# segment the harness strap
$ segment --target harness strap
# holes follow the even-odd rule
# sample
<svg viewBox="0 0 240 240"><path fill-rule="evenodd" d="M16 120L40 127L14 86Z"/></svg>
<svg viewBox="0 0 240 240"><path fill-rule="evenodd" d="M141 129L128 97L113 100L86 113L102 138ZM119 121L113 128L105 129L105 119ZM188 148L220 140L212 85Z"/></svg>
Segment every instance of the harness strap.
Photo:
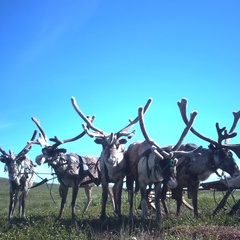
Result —
<svg viewBox="0 0 240 240"><path fill-rule="evenodd" d="M32 186L30 189L37 187L49 181L46 177L45 179L38 183Z"/></svg>
<svg viewBox="0 0 240 240"><path fill-rule="evenodd" d="M84 170L84 166L82 165L86 164L88 167L88 165L84 159L82 158L84 157L79 156L80 162L79 164L80 168L80 174L86 175L91 179L87 181L80 184L80 186L88 184L93 182L98 186L100 185L100 181L99 178L95 178L89 170L89 168L86 170ZM99 160L98 160L96 164L97 166L97 164ZM98 168L97 169L98 171Z"/></svg>
<svg viewBox="0 0 240 240"><path fill-rule="evenodd" d="M219 166L215 166L217 165L215 164L212 151L211 152L208 157L208 161L210 162L211 166L210 166L212 171L219 177L221 177L221 176L217 171L217 170L221 164L221 163L220 161Z"/></svg>
<svg viewBox="0 0 240 240"><path fill-rule="evenodd" d="M139 158L140 160L142 157L146 157L147 161L146 162L146 166L148 178L150 177L151 171L149 167L148 166L148 162L149 156L152 151L151 149L148 149L142 153Z"/></svg>

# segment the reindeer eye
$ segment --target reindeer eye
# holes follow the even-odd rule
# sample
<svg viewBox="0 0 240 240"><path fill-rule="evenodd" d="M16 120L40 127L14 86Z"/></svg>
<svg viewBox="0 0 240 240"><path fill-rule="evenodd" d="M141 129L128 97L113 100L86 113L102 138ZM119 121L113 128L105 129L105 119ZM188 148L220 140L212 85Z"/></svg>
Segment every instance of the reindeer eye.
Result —
<svg viewBox="0 0 240 240"><path fill-rule="evenodd" d="M220 151L219 149L219 154L220 158L226 158L228 154L227 155L227 151L221 149Z"/></svg>

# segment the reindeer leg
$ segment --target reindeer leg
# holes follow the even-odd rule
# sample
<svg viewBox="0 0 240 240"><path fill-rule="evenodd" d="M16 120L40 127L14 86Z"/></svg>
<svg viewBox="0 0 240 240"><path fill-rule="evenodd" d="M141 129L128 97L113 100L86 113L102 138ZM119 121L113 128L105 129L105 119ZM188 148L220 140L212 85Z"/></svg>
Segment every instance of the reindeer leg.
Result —
<svg viewBox="0 0 240 240"><path fill-rule="evenodd" d="M163 183L163 188L161 189L160 196L161 202L163 206L165 214L168 215L169 213L169 212L166 202L166 195L168 190L167 185L166 183Z"/></svg>
<svg viewBox="0 0 240 240"><path fill-rule="evenodd" d="M76 220L75 219L75 211L76 201L78 193L79 187L78 189L78 184L75 182L73 186L72 193L72 200L71 204L72 210L72 219Z"/></svg>
<svg viewBox="0 0 240 240"><path fill-rule="evenodd" d="M108 188L108 194L111 200L113 211L115 212L116 207L115 209L115 203L114 196L112 188Z"/></svg>
<svg viewBox="0 0 240 240"><path fill-rule="evenodd" d="M160 198L161 186L161 182L157 182L156 184L155 182L155 198L156 214L156 221L160 221L161 217L160 204Z"/></svg>
<svg viewBox="0 0 240 240"><path fill-rule="evenodd" d="M19 213L19 218L25 218L25 202L27 193L24 188L19 198L19 210L18 215Z"/></svg>
<svg viewBox="0 0 240 240"><path fill-rule="evenodd" d="M106 205L108 197L108 182L104 179L102 182L102 208L100 218L101 220L105 220L107 218L106 211Z"/></svg>
<svg viewBox="0 0 240 240"><path fill-rule="evenodd" d="M194 216L197 217L198 217L199 213L198 212L198 191L200 183L199 181L192 181L191 184L191 191L192 201L194 212Z"/></svg>
<svg viewBox="0 0 240 240"><path fill-rule="evenodd" d="M87 201L85 205L83 211L83 215L88 209L88 208L92 201L92 187L85 187L85 193L87 197Z"/></svg>
<svg viewBox="0 0 240 240"><path fill-rule="evenodd" d="M116 213L119 219L120 218L122 217L121 212L121 197L122 193L123 179L121 179L116 185L117 189L116 190Z"/></svg>
<svg viewBox="0 0 240 240"><path fill-rule="evenodd" d="M18 190L14 190L10 189L10 197L9 212L9 217L8 215L9 220L12 218L14 213L17 202L18 192Z"/></svg>
<svg viewBox="0 0 240 240"><path fill-rule="evenodd" d="M75 213L76 201L78 193L79 188L78 185L78 181L75 181L72 188L72 200L71 204L72 210L72 217L73 223L74 223L77 230L79 230L79 227L76 220Z"/></svg>
<svg viewBox="0 0 240 240"><path fill-rule="evenodd" d="M182 204L183 189L181 185L180 186L180 182L177 187L173 189L172 190L172 198L176 200L177 204L177 206L176 215L178 216L180 215L180 211Z"/></svg>
<svg viewBox="0 0 240 240"><path fill-rule="evenodd" d="M129 210L129 215L128 213L129 218L133 218L133 193L134 195L133 190L133 180L129 178L132 178L127 176L127 186L128 194Z"/></svg>
<svg viewBox="0 0 240 240"><path fill-rule="evenodd" d="M142 213L141 217L142 219L146 219L148 214L147 206L147 202L146 197L147 199L146 189L146 185L143 183L141 183L139 184L141 196L141 205Z"/></svg>
<svg viewBox="0 0 240 240"><path fill-rule="evenodd" d="M66 202L68 191L68 187L63 186L65 185L60 184L59 189L59 194L61 198L61 205L59 214L57 218L57 220L61 219L62 218L64 209Z"/></svg>
<svg viewBox="0 0 240 240"><path fill-rule="evenodd" d="M118 210L117 203L117 183L115 183L112 188L113 198L113 202L114 204L113 209L115 214L117 215L117 208Z"/></svg>

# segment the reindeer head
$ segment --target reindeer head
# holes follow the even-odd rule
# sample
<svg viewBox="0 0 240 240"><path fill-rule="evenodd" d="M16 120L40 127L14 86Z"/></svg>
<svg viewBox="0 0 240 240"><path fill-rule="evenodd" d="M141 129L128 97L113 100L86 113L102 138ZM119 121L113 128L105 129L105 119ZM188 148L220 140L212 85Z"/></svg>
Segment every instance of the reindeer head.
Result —
<svg viewBox="0 0 240 240"><path fill-rule="evenodd" d="M115 166L123 160L124 156L125 147L124 144L127 143L127 140L123 138L118 138L118 136L116 134L112 133L108 134L107 134L101 137L97 137L94 141L95 143L103 145L102 146L102 151L101 158L106 159L107 163L110 165Z"/></svg>
<svg viewBox="0 0 240 240"><path fill-rule="evenodd" d="M32 137L30 141L17 155L11 150L9 150L9 154L8 154L0 147L1 156L0 157L0 161L4 163L5 163L5 171L8 171L8 176L10 181L15 182L16 182L17 185L20 185L19 179L21 178L24 171L24 167L22 164L23 161L28 160L30 163L30 159L29 159L26 154L30 151L32 143L35 138L37 134L37 131L35 130Z"/></svg>
<svg viewBox="0 0 240 240"><path fill-rule="evenodd" d="M126 142L127 144L127 140L126 138L130 139L135 134L135 130L131 131L133 132L128 132L128 131L132 126L138 122L138 117L136 118L132 121L125 127L116 133L111 132L113 133L108 134L94 126L83 113L79 108L74 97L72 97L71 100L74 108L81 118L86 122L89 127L93 132L90 132L84 124L83 123L83 127L87 134L91 137L95 137L95 142L102 145L101 161L106 163L107 164L114 167L121 163L124 158L125 147L124 146ZM150 98L144 108L144 112L147 110L152 100Z"/></svg>
<svg viewBox="0 0 240 240"><path fill-rule="evenodd" d="M209 147L210 157L212 161L212 170L219 174L215 171L219 168L231 175L231 176L235 176L240 174L239 169L234 159L231 150L240 158L240 144L229 144L229 140L238 134L234 131L236 127L240 117L240 111L236 112L233 112L234 118L233 124L229 132L227 132L226 127L220 128L218 123L216 123L216 128L218 135L218 139L219 140L215 141L201 134L192 127L190 130L193 133L198 137L210 143ZM183 121L187 124L189 123L186 112L187 104L187 99L182 99L178 104L181 114ZM221 141L225 140L224 145Z"/></svg>

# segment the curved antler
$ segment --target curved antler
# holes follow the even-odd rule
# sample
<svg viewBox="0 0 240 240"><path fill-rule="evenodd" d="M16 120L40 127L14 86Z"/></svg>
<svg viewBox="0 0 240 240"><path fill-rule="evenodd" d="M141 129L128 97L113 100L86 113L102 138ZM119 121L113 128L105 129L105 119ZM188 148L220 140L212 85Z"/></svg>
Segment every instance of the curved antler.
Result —
<svg viewBox="0 0 240 240"><path fill-rule="evenodd" d="M34 139L36 138L38 131L36 130L34 130L34 132L30 140L24 148L17 154L16 158L17 158L21 157L25 155L29 152L31 148L33 143L34 143Z"/></svg>
<svg viewBox="0 0 240 240"><path fill-rule="evenodd" d="M33 143L34 143L34 140L37 134L37 130L35 130L30 140L24 148L15 156L14 152L11 150L9 150L9 154L7 154L0 146L0 152L2 153L3 157L3 158L8 159L18 160L19 159L25 155L29 152L31 148ZM3 162L7 163L4 161L3 161Z"/></svg>
<svg viewBox="0 0 240 240"><path fill-rule="evenodd" d="M48 138L40 124L40 121L34 117L31 118L34 123L36 124L40 131L39 136L39 137L35 143L36 144L40 144L42 146L50 146L50 144L48 140Z"/></svg>
<svg viewBox="0 0 240 240"><path fill-rule="evenodd" d="M72 97L71 100L72 104L74 108L78 114L87 124L94 132L90 132L84 124L82 125L87 134L91 137L103 138L109 135L105 133L105 132L96 127L91 123L90 123L88 119L80 109L78 106L76 101L74 97ZM116 138L118 139L123 136L128 137L129 139L134 135L136 131L134 129L131 133L127 132L132 126L138 122L138 117L136 117L133 121L129 121L131 122L125 127L116 133ZM146 112L150 105L153 99L149 98L145 106L144 107L144 113ZM113 134L112 132L111 134Z"/></svg>
<svg viewBox="0 0 240 240"><path fill-rule="evenodd" d="M117 132L117 136L119 137L123 136L127 136L129 139L134 135L136 131L135 130L130 133L127 132L131 127L139 121L139 116L137 116L132 122L130 119L130 123L125 127L119 131ZM149 98L143 109L143 113L142 114L144 115L150 106L152 102L152 98Z"/></svg>
<svg viewBox="0 0 240 240"><path fill-rule="evenodd" d="M183 131L181 136L177 144L173 147L171 151L177 151L180 147L184 139L191 128L193 124L198 113L197 111L193 111L190 115L190 120L186 127Z"/></svg>
<svg viewBox="0 0 240 240"><path fill-rule="evenodd" d="M240 110L237 112L233 112L234 117L234 121L232 126L229 132L230 133L232 133L235 129L237 125L240 118Z"/></svg>
<svg viewBox="0 0 240 240"><path fill-rule="evenodd" d="M218 134L218 142L215 141L207 137L206 137L198 132L192 127L191 127L190 131L200 138L216 146L216 147L227 148L231 150L240 158L240 144L224 144L220 143L225 139L226 140L230 138L234 137L238 134L234 132L233 132L237 125L238 121L240 118L240 111L236 112L233 112L234 117L234 121L229 133L226 132L226 128L220 128L218 123L216 123L216 126ZM182 100L178 102L178 104L181 114L182 118L186 125L188 122L188 120L186 115L186 111L187 99L183 98ZM223 133L224 130L224 135Z"/></svg>
<svg viewBox="0 0 240 240"><path fill-rule="evenodd" d="M39 133L39 137L36 142L33 143L38 144L40 144L42 146L46 146L46 147L50 146L55 149L60 145L64 143L75 141L79 139L85 135L87 133L84 131L78 135L72 138L64 139L66 140L61 140L56 136L53 137L55 138L50 138L49 140L54 142L56 143L52 145L52 147L48 141L48 138L46 134L40 124L40 121L38 120L34 117L32 117L32 119L35 123L39 129L41 133L40 135ZM89 122L93 122L95 120L95 116L91 117L87 117L89 120Z"/></svg>
<svg viewBox="0 0 240 240"><path fill-rule="evenodd" d="M172 154L170 154L165 151L152 139L149 136L146 129L143 117L143 107L139 107L138 111L139 121L140 127L143 135L146 141L152 146L156 147L156 150L153 151L158 155L160 159L168 158L172 158Z"/></svg>
<svg viewBox="0 0 240 240"><path fill-rule="evenodd" d="M178 101L178 106L180 110L181 115L183 120L186 125L190 122L189 121L187 117L186 111L187 105L187 99L184 98L180 101ZM195 135L204 140L209 142L210 143L215 144L213 145L218 146L218 143L215 141L207 137L206 137L198 132L192 127L191 127L190 131L194 133Z"/></svg>
<svg viewBox="0 0 240 240"><path fill-rule="evenodd" d="M87 123L88 127L92 129L92 130L96 132L97 133L89 133L91 132L87 131L88 136L90 134L94 134L91 136L98 137L104 137L106 134L101 130L96 127L89 121L88 117L85 116L78 106L75 98L73 97L71 97L71 101L74 108L80 117ZM86 129L86 128L83 124L84 129Z"/></svg>
<svg viewBox="0 0 240 240"><path fill-rule="evenodd" d="M0 152L5 156L10 156L3 150L0 146Z"/></svg>
<svg viewBox="0 0 240 240"><path fill-rule="evenodd" d="M188 132L192 126L198 113L195 111L191 113L190 120L187 125L185 129L183 131L179 140L176 145L172 148L170 153L168 153L161 148L155 141L150 138L146 130L146 129L143 118L143 111L142 107L140 107L138 112L139 114L139 121L141 129L142 132L146 141L150 143L150 145L154 145L160 154L161 154L166 158L171 158L172 156L172 152L176 152L180 147L182 143Z"/></svg>
<svg viewBox="0 0 240 240"><path fill-rule="evenodd" d="M235 137L238 134L234 132L233 132L237 124L240 117L240 111L236 112L233 112L234 117L234 121L229 133L226 131L226 127L221 128L220 129L218 121L216 124L216 127L218 135L218 141L215 141L201 134L192 127L190 130L197 136L202 139L216 146L222 146L222 141L231 138ZM187 103L187 99L183 98L182 100L178 102L178 104L181 114L182 118L186 125L189 122L186 113Z"/></svg>

